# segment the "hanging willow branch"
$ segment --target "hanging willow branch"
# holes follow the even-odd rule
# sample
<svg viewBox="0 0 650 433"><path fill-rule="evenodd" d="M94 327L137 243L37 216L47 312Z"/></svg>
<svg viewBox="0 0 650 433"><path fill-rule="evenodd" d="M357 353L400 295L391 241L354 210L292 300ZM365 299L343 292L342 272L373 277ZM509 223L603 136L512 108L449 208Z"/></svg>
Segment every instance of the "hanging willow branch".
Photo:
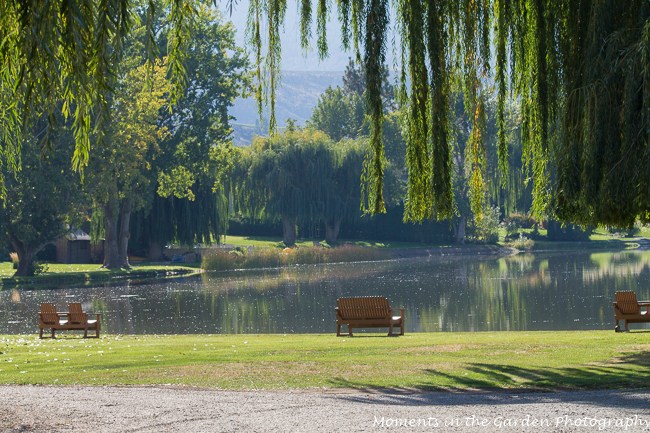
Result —
<svg viewBox="0 0 650 433"><path fill-rule="evenodd" d="M538 216L553 215L572 222L630 225L638 218L650 220L650 1L638 0L395 0L402 58L408 64L403 68L407 124L409 183L405 218L410 220L452 216L454 208L450 177L451 168L449 132L450 94L462 89L470 119L481 120L476 114L485 85L496 83L499 167L505 183L507 151L505 106L509 96L521 103L523 157L533 189L533 212ZM33 120L44 116L52 127L58 111L73 118L77 145L73 165L81 170L87 162L92 132L103 124L105 102L111 95L110 82L136 3L129 0L8 0L0 2L0 164L15 164L16 150ZM384 157L381 133L383 114L380 78L384 67L386 38L390 28L389 0L336 0L345 47L352 47L368 73L366 94L371 127L370 149L365 166L365 209L382 213ZM270 129L275 128L274 106L280 66L280 34L287 8L287 0L250 0L248 40L254 48L258 82L255 96L271 105ZM164 0L163 5L171 10L169 69L180 90L184 81L183 48L191 35L190 28L196 0ZM327 53L326 26L333 3L329 0L299 0L301 43L304 49L310 43L312 12L316 10L316 44L320 55ZM483 141L470 149L484 180L486 171L477 157L485 150ZM476 171L473 195L485 190ZM229 8L237 0L224 0Z"/></svg>
<svg viewBox="0 0 650 433"><path fill-rule="evenodd" d="M365 17L364 66L366 74L366 95L370 121L370 151L364 164L363 179L371 184L365 191L366 210L372 213L385 213L385 206L383 196L383 181L384 169L386 164L383 146L382 135L383 115L382 88L385 59L385 42L384 38L387 30L388 21L386 0L370 0L366 6Z"/></svg>
<svg viewBox="0 0 650 433"><path fill-rule="evenodd" d="M400 15L401 35L405 43L406 51L403 55L408 57L408 76L412 77L408 94L408 110L404 120L406 136L407 150L406 159L408 163L409 174L407 186L407 199L405 203L404 221L416 221L432 217L431 183L430 168L431 152L429 146L429 79L426 65L425 32L425 16L423 5L419 2L402 1L398 6ZM406 89L407 83L406 75L402 75L402 85Z"/></svg>

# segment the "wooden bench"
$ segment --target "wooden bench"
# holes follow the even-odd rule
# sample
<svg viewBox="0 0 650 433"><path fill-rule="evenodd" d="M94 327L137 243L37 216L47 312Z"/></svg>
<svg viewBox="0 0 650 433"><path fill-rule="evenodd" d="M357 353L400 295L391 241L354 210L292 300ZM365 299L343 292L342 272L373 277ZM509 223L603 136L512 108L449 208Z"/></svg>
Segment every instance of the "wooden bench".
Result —
<svg viewBox="0 0 650 433"><path fill-rule="evenodd" d="M337 336L341 336L341 325L347 325L348 329L348 335L353 337L353 328L366 328L389 327L388 336L393 336L393 327L400 327L400 335L404 335L404 308L397 309L391 308L388 299L384 297L352 297L350 298L339 298L337 301L336 314ZM399 316L393 315L393 311L401 311Z"/></svg>
<svg viewBox="0 0 650 433"><path fill-rule="evenodd" d="M643 323L650 322L650 301L638 301L635 292L629 291L615 292L615 298L616 302L613 303L613 307L616 321L615 332L621 332L619 324L620 319L624 321L624 331L629 333L629 323Z"/></svg>
<svg viewBox="0 0 650 433"><path fill-rule="evenodd" d="M84 330L84 338L88 338L88 330L95 330L95 337L99 339L100 329L100 314L95 314L96 318L93 320L88 318L88 314L83 311L80 303L72 303L68 305L69 312L57 312L54 304L50 303L43 303L40 308L39 319L39 338L43 338L43 329L51 329L51 338L55 338L55 330Z"/></svg>

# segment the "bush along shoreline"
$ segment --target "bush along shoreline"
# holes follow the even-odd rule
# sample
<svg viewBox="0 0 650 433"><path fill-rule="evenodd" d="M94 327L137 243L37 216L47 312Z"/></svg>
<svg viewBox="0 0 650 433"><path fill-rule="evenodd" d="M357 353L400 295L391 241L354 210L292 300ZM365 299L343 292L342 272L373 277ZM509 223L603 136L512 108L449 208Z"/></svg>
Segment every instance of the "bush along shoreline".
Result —
<svg viewBox="0 0 650 433"><path fill-rule="evenodd" d="M287 248L282 249L276 248L269 248L253 249L239 248L229 251L211 251L203 255L201 268L208 271L219 271L239 269L246 269L279 267L302 264L315 264L387 260L395 257L389 251L376 248L364 247L353 245L344 245L339 247L329 248L320 246Z"/></svg>

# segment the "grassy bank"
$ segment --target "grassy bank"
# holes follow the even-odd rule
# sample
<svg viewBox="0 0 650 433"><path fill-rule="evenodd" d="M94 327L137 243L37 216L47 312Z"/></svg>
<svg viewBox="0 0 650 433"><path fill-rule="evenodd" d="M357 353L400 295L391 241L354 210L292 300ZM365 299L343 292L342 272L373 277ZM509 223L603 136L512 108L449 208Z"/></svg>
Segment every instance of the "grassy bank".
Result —
<svg viewBox="0 0 650 433"><path fill-rule="evenodd" d="M0 267L0 288L18 287L25 288L48 288L66 286L66 287L109 282L127 278L132 279L153 279L178 275L185 275L197 272L196 268L185 266L147 265L137 265L127 270L110 270L102 268L96 264L47 264L47 272L31 277L12 277L14 271L10 262L1 262Z"/></svg>
<svg viewBox="0 0 650 433"><path fill-rule="evenodd" d="M579 388L592 389L650 387L650 332L619 334L609 331L567 332L420 333L414 333L398 338L380 337L376 334L347 338L324 335L228 335L104 336L98 340L65 336L56 340L41 340L33 336L0 336L0 384L156 385L178 385L230 389L334 388L453 389L491 388L506 389L558 389Z"/></svg>

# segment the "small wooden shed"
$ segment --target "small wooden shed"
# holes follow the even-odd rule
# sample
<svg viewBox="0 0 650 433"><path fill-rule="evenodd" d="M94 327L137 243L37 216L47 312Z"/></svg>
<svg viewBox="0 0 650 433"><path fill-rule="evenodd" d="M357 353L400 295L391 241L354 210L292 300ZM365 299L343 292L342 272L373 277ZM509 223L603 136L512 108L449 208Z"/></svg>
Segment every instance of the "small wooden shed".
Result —
<svg viewBox="0 0 650 433"><path fill-rule="evenodd" d="M61 237L55 242L56 248L56 262L69 264L72 263L93 263L93 249L91 243L90 237L87 233L80 229L73 229L65 235Z"/></svg>

